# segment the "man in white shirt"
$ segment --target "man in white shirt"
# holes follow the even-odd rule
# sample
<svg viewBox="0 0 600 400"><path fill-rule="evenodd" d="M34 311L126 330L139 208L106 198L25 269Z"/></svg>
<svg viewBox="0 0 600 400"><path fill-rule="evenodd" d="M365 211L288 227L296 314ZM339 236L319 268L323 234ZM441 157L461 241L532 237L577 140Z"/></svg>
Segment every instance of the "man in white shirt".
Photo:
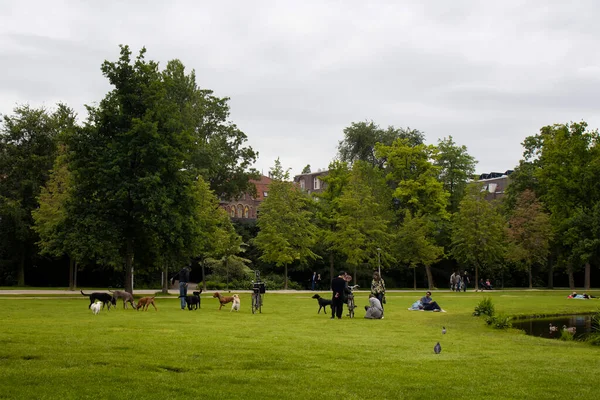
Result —
<svg viewBox="0 0 600 400"><path fill-rule="evenodd" d="M380 302L374 294L369 294L369 301L370 305L365 307L366 313L365 318L370 319L382 319L383 314L383 310L382 306Z"/></svg>

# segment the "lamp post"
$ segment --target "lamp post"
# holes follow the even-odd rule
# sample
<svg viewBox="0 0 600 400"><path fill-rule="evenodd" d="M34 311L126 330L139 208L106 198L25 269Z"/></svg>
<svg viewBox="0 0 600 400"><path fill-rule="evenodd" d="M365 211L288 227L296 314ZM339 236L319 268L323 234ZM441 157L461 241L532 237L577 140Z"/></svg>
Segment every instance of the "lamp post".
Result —
<svg viewBox="0 0 600 400"><path fill-rule="evenodd" d="M379 248L377 248L378 256L378 273L381 279L381 275L380 266L381 265L380 260L381 249Z"/></svg>

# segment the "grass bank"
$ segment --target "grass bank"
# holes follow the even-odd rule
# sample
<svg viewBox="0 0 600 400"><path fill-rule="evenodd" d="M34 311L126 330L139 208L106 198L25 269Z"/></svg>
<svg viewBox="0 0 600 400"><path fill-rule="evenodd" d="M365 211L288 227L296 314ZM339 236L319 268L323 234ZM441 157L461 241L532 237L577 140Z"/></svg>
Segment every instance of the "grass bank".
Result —
<svg viewBox="0 0 600 400"><path fill-rule="evenodd" d="M358 319L329 320L329 315L317 314L317 302L307 293L279 294L267 293L262 314L251 315L249 294L242 294L242 312L230 313L228 307L219 312L217 300L203 295L201 311L180 311L177 298L157 299L158 311L137 312L120 308L94 316L87 308L87 298L0 298L0 398L97 399L129 398L158 399L206 398L211 399L330 399L334 398L355 399L420 399L595 398L600 388L597 375L600 370L600 348L580 343L555 341L527 336L516 330L499 331L488 328L482 319L471 316L475 305L485 296L491 296L498 312L515 315L587 312L598 311L600 300L566 300L567 291L500 291L487 293L434 293L434 298L448 313L414 312L406 310L421 293L388 293L385 319L377 321ZM435 355L432 348L439 340L443 353ZM357 296L359 305L367 304L365 292ZM442 326L447 328L447 335L440 334Z"/></svg>

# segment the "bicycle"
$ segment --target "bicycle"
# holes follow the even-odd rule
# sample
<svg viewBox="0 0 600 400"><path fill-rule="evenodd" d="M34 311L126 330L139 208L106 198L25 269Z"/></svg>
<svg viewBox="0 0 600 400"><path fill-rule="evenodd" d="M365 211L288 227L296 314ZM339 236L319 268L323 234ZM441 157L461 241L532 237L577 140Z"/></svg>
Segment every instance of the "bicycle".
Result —
<svg viewBox="0 0 600 400"><path fill-rule="evenodd" d="M348 290L349 290L347 297L348 317L353 318L354 316L354 311L356 307L354 300L354 296L353 291L357 289L360 286L356 285L352 285L354 286L348 286Z"/></svg>
<svg viewBox="0 0 600 400"><path fill-rule="evenodd" d="M253 281L253 290L251 304L253 315L257 312L262 313L263 295L266 291L264 282L260 282L260 273L257 269L255 272L256 281Z"/></svg>

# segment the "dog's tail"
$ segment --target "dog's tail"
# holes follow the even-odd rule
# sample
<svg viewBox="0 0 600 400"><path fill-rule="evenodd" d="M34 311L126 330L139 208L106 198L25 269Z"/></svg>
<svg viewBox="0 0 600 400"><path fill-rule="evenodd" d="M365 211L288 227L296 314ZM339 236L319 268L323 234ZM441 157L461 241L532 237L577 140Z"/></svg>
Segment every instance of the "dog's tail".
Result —
<svg viewBox="0 0 600 400"><path fill-rule="evenodd" d="M80 291L83 296L85 296L89 297L89 295L86 295L81 289Z"/></svg>

